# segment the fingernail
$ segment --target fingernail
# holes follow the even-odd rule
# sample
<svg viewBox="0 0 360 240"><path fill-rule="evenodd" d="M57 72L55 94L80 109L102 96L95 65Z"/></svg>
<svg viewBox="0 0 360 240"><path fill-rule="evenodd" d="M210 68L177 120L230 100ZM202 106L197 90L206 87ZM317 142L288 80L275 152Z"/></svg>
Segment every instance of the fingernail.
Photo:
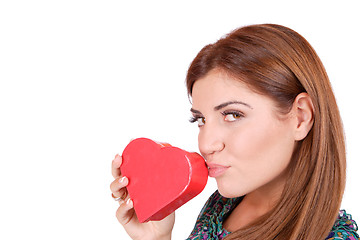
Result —
<svg viewBox="0 0 360 240"><path fill-rule="evenodd" d="M119 183L123 183L126 178L125 176L119 179Z"/></svg>
<svg viewBox="0 0 360 240"><path fill-rule="evenodd" d="M121 160L121 158L119 154L116 154L116 155L113 161L116 163L119 163Z"/></svg>
<svg viewBox="0 0 360 240"><path fill-rule="evenodd" d="M127 206L128 205L132 204L132 200L129 198L126 202Z"/></svg>

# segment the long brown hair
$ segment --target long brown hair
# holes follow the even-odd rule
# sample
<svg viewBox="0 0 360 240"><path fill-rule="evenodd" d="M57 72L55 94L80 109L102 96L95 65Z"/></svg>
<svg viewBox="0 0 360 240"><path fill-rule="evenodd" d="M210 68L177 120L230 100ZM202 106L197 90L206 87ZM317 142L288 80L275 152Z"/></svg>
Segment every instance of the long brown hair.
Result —
<svg viewBox="0 0 360 240"><path fill-rule="evenodd" d="M247 84L254 90L273 99L284 114L290 110L295 99L299 93L306 92L311 98L314 108L314 124L308 135L296 146L289 167L290 173L279 202L272 210L252 224L229 235L226 239L244 239L259 240L285 239L298 240L302 239L321 240L326 238L336 219L340 206L345 186L346 162L344 136L342 122L333 92L323 64L314 50L306 40L296 32L283 26L270 24L248 26L237 29L215 43L205 46L198 54L189 68L186 79L187 89L191 97L194 82L203 77L212 69L219 69Z"/></svg>

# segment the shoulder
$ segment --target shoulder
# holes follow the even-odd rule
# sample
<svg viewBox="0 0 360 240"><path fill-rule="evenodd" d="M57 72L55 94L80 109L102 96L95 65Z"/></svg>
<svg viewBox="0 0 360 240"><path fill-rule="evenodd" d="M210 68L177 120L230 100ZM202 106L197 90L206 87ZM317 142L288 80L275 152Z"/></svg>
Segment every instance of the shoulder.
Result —
<svg viewBox="0 0 360 240"><path fill-rule="evenodd" d="M347 213L346 212L345 210L341 210L339 213L338 217L329 235L326 239L327 240L343 239L344 240L357 240L359 239L359 235L357 233L358 227L355 221L356 220L353 220L351 215Z"/></svg>

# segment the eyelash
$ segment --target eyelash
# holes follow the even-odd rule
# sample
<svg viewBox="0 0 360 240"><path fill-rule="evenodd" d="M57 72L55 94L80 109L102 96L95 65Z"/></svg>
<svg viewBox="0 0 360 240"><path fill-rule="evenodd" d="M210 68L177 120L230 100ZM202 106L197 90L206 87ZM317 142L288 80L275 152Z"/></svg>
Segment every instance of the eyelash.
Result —
<svg viewBox="0 0 360 240"><path fill-rule="evenodd" d="M234 115L238 117L238 119L243 118L244 116L244 114L242 112L238 111L223 111L225 112L221 112L221 113L224 117L228 115L232 115L234 116Z"/></svg>
<svg viewBox="0 0 360 240"><path fill-rule="evenodd" d="M204 117L196 116L194 116L190 118L189 121L190 123L194 123L198 121L200 119Z"/></svg>
<svg viewBox="0 0 360 240"><path fill-rule="evenodd" d="M245 116L242 112L238 111L224 111L220 113L225 117L228 115L231 115L236 116L235 119L240 119L244 117ZM200 119L204 119L204 117L198 116L194 116L189 119L190 124L191 123L194 123L198 121ZM230 122L232 122L231 120Z"/></svg>

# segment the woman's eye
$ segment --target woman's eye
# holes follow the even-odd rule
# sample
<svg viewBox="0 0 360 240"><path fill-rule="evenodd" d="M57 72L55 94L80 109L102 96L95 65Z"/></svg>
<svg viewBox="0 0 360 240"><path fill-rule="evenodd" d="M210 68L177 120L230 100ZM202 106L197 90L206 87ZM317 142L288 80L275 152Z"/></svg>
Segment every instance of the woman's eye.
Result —
<svg viewBox="0 0 360 240"><path fill-rule="evenodd" d="M244 116L240 113L235 112L231 112L229 113L224 113L222 114L226 117L225 118L224 120L230 122L232 122L238 120Z"/></svg>
<svg viewBox="0 0 360 240"><path fill-rule="evenodd" d="M205 125L205 118L197 118L197 120L198 126L202 126Z"/></svg>
<svg viewBox="0 0 360 240"><path fill-rule="evenodd" d="M204 125L205 123L205 118L203 117L192 117L190 120L191 123L193 123L197 122L199 127Z"/></svg>

